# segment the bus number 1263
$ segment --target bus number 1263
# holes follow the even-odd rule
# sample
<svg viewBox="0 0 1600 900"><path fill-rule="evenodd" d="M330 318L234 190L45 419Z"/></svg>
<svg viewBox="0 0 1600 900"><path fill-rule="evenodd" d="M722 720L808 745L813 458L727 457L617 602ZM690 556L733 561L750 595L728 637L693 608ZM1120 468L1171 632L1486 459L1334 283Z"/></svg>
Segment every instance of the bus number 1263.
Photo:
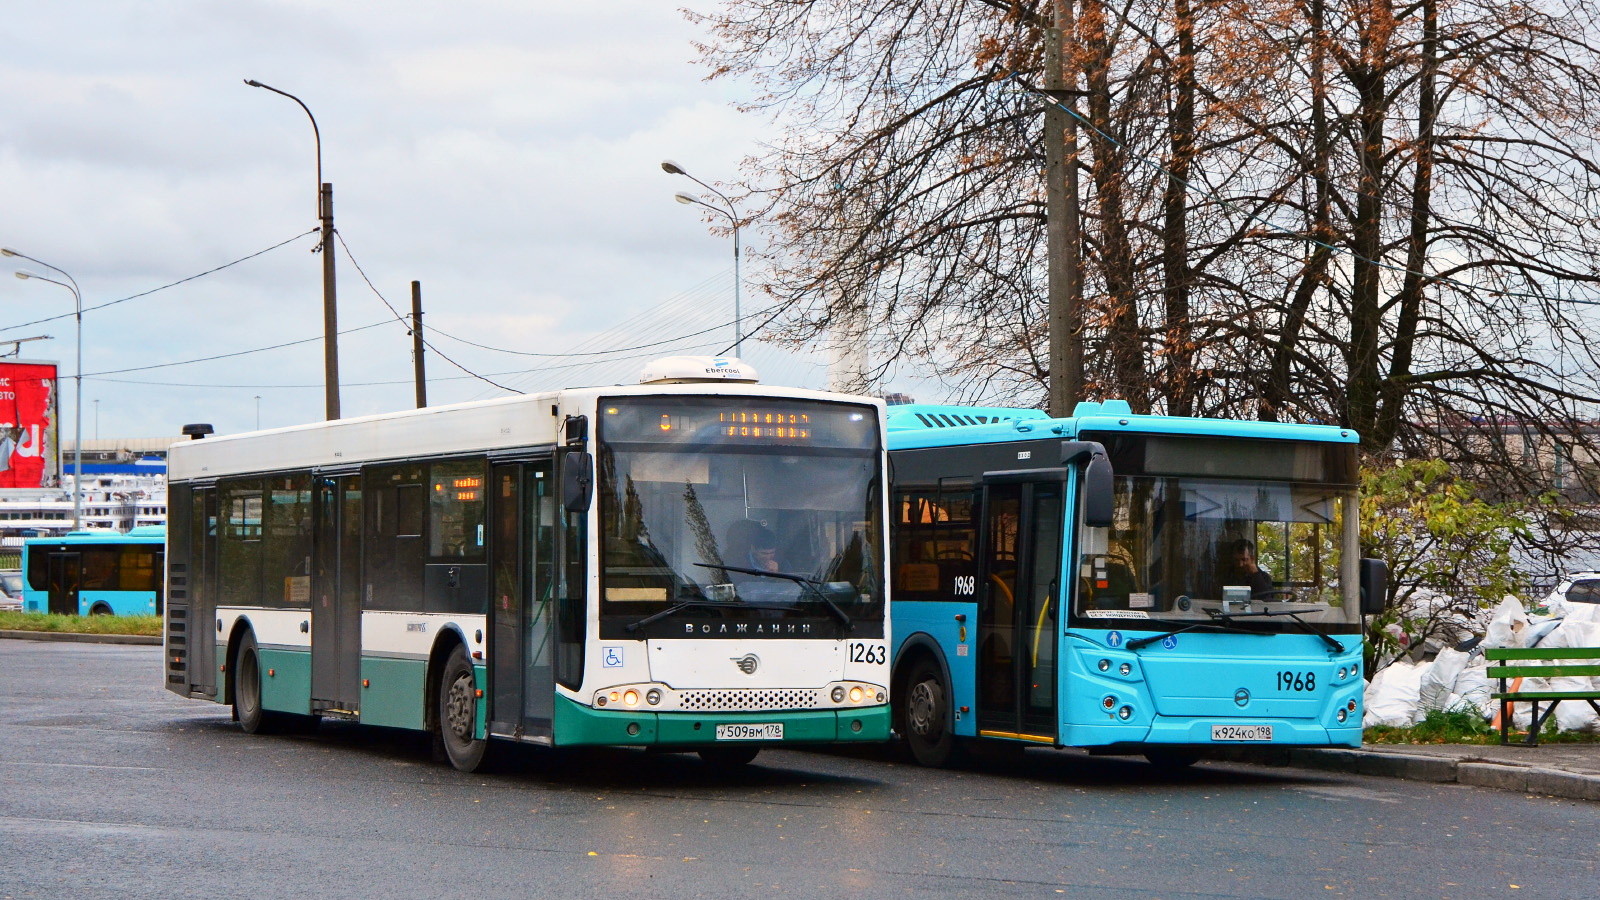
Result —
<svg viewBox="0 0 1600 900"><path fill-rule="evenodd" d="M848 648L850 661L854 662L881 665L885 663L887 658L886 646L881 644L874 645L856 642L851 642Z"/></svg>

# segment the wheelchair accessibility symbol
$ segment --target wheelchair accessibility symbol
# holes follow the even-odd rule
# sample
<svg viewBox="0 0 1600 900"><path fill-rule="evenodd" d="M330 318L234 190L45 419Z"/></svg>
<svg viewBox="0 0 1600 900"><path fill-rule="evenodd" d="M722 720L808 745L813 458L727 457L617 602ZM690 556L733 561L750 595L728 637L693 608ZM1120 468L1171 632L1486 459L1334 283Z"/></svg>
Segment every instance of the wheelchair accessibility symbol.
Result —
<svg viewBox="0 0 1600 900"><path fill-rule="evenodd" d="M1167 635L1162 641L1163 648L1170 650L1175 649L1179 640L1176 635Z"/></svg>
<svg viewBox="0 0 1600 900"><path fill-rule="evenodd" d="M618 668L623 667L624 663L623 656L623 648L617 647L604 647L603 668Z"/></svg>

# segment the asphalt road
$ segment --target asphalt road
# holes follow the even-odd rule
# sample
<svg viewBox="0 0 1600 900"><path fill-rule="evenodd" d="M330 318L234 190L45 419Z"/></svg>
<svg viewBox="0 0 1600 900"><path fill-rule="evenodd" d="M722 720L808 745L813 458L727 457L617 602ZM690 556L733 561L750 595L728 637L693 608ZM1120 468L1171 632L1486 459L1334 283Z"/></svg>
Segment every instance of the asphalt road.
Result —
<svg viewBox="0 0 1600 900"><path fill-rule="evenodd" d="M465 776L432 761L426 741L402 733L326 724L314 735L255 737L238 732L222 706L177 698L160 688L159 648L0 641L0 898L583 897L1145 897L1592 898L1600 895L1600 805L1469 788L1215 764L1163 775L1142 763L1031 749L1023 760L952 771L919 770L888 753L860 755L767 751L743 773L712 772L695 757L619 751L557 754L529 749L498 774Z"/></svg>

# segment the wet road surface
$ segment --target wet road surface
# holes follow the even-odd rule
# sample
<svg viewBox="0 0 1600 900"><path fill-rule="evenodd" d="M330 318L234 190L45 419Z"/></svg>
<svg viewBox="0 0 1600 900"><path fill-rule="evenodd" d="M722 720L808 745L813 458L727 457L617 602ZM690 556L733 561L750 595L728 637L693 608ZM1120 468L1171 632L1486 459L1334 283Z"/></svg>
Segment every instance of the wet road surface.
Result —
<svg viewBox="0 0 1600 900"><path fill-rule="evenodd" d="M0 898L587 897L924 897L1231 898L1600 897L1600 805L1441 785L1213 763L1166 773L1141 762L1043 750L952 771L921 770L888 751L854 754L765 750L744 772L714 772L693 756L610 751L554 753L521 747L495 774L463 775L433 761L427 741L411 734L332 723L304 736L248 736L237 730L224 706L179 698L161 689L160 648L0 641Z"/></svg>

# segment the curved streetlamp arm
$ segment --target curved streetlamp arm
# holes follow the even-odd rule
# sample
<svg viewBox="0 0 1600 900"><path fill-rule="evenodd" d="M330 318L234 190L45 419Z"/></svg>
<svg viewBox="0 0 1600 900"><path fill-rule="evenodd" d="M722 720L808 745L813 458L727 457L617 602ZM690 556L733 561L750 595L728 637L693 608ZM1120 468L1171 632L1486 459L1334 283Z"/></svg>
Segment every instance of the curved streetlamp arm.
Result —
<svg viewBox="0 0 1600 900"><path fill-rule="evenodd" d="M736 215L729 210L725 210L705 202L688 194L683 194L678 196L687 197L690 203L701 206L718 214L730 218L731 224L737 227L738 221Z"/></svg>
<svg viewBox="0 0 1600 900"><path fill-rule="evenodd" d="M35 280L49 283L63 288L74 294L76 304L81 309L81 295L75 284L61 281L37 273L25 272L18 272L18 277L28 280ZM70 282L70 276L67 276Z"/></svg>
<svg viewBox="0 0 1600 900"><path fill-rule="evenodd" d="M305 111L313 127L316 151L318 192L319 200L318 218L322 218L321 199L321 187L323 183L320 143L320 132L313 114L306 105L297 97L289 93L260 82L250 79L244 79L244 83L250 86L265 89L286 97L294 101Z"/></svg>
<svg viewBox="0 0 1600 900"><path fill-rule="evenodd" d="M70 286L39 275L30 273L29 277L66 287L81 299L81 293L71 275L64 270L45 261L32 257L10 248L5 248L3 252L5 256L12 256L30 261L50 269L60 274L70 282Z"/></svg>
<svg viewBox="0 0 1600 900"><path fill-rule="evenodd" d="M737 224L738 215L735 207L732 201L724 194L720 191L687 172L683 170L682 174L712 193L718 197L727 205L729 214Z"/></svg>

